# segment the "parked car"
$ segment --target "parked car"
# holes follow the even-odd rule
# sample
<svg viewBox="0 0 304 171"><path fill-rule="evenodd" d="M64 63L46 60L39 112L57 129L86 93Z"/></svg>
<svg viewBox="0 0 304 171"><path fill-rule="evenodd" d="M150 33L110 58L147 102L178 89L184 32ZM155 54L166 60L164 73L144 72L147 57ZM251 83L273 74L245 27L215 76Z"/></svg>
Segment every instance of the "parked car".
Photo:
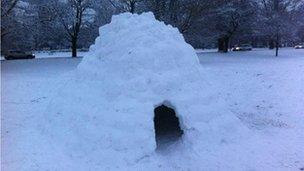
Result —
<svg viewBox="0 0 304 171"><path fill-rule="evenodd" d="M304 49L304 43L300 43L298 44L293 48L298 49Z"/></svg>
<svg viewBox="0 0 304 171"><path fill-rule="evenodd" d="M18 50L11 50L9 51L4 54L4 58L7 60L18 59L31 59L35 58L35 54L34 54L31 52L22 51Z"/></svg>
<svg viewBox="0 0 304 171"><path fill-rule="evenodd" d="M237 45L232 48L232 51L251 51L252 50L252 46L249 44L240 44L242 45Z"/></svg>

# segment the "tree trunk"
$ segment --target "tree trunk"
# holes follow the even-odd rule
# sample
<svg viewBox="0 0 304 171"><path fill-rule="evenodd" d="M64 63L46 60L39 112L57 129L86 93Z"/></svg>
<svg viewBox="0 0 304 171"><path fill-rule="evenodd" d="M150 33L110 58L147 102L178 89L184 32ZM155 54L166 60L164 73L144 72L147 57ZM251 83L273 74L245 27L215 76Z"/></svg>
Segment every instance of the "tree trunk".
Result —
<svg viewBox="0 0 304 171"><path fill-rule="evenodd" d="M273 39L270 39L269 42L269 49L274 49L274 45L275 47Z"/></svg>
<svg viewBox="0 0 304 171"><path fill-rule="evenodd" d="M230 38L229 37L225 37L224 40L224 44L225 44L224 48L224 52L227 53L229 48L229 44Z"/></svg>
<svg viewBox="0 0 304 171"><path fill-rule="evenodd" d="M221 52L222 52L224 48L224 44L222 38L219 38L218 41L218 51Z"/></svg>
<svg viewBox="0 0 304 171"><path fill-rule="evenodd" d="M130 4L130 11L133 15L135 11L135 6L136 2L134 1L135 2L131 1Z"/></svg>
<svg viewBox="0 0 304 171"><path fill-rule="evenodd" d="M72 45L71 47L72 51L72 57L77 57L77 38L75 37L73 37L71 41Z"/></svg>
<svg viewBox="0 0 304 171"><path fill-rule="evenodd" d="M220 38L218 40L218 51L221 52L227 53L229 48L229 42L230 38L228 36L224 36L226 37Z"/></svg>
<svg viewBox="0 0 304 171"><path fill-rule="evenodd" d="M280 44L280 40L279 35L278 33L276 36L276 44L275 42L276 48L276 53L275 55L277 58L279 49Z"/></svg>

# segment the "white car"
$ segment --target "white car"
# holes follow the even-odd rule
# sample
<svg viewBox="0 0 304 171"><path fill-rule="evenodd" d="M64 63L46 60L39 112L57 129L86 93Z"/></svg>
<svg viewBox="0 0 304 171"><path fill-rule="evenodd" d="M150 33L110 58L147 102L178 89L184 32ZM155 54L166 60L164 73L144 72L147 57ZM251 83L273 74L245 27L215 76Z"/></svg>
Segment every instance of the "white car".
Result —
<svg viewBox="0 0 304 171"><path fill-rule="evenodd" d="M252 50L252 46L249 44L240 44L242 45L237 45L232 48L232 51L251 51Z"/></svg>
<svg viewBox="0 0 304 171"><path fill-rule="evenodd" d="M298 49L304 49L304 43L299 43L301 44L298 44L293 48Z"/></svg>

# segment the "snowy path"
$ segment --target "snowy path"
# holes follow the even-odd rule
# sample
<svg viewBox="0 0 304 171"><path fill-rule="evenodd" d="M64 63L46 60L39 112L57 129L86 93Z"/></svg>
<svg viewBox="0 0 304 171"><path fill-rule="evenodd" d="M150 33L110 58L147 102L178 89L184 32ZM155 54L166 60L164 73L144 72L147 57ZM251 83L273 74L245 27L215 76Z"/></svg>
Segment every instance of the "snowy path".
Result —
<svg viewBox="0 0 304 171"><path fill-rule="evenodd" d="M268 157L272 159L269 164L269 168L280 170L298 170L304 167L304 132L304 50L285 49L281 51L281 57L277 58L273 57L273 51L264 50L248 52L233 52L228 54L210 53L198 53L203 69L203 77L207 83L211 85L230 106L230 110L248 127L261 136L266 145L265 151L255 151L264 155L259 159L248 156L247 163L242 163L241 159L239 165L249 165ZM47 160L61 156L53 156L44 152L50 150L45 139L41 138L39 123L46 106L50 101L52 95L58 84L62 83L60 76L76 68L81 59L43 59L8 61L1 61L1 98L2 130L1 134L2 148L2 170L43 170ZM202 160L202 166L207 166L208 162ZM261 170L260 166L256 166L253 170ZM217 167L224 169L225 165ZM174 168L178 171L178 167L170 167ZM219 164L226 163L218 161Z"/></svg>

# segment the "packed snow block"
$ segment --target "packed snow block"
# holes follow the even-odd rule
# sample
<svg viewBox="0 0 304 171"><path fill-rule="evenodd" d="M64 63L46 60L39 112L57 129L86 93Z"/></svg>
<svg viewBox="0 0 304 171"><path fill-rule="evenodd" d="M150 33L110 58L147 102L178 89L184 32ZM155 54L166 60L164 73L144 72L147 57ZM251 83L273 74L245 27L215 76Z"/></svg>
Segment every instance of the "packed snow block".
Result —
<svg viewBox="0 0 304 171"><path fill-rule="evenodd" d="M53 145L70 161L75 164L77 170L88 170L88 166L91 170L106 170L122 168L138 164L142 159L154 156L157 148L154 123L155 108L164 105L174 110L175 115L179 123L177 133L179 137L179 142L176 148L183 148L191 156L196 153L196 158L201 158L197 151L204 147L209 147L213 144L218 144L222 139L229 140L242 135L239 131L243 129L238 119L231 115L227 107L218 96L215 91L204 91L212 89L203 80L199 62L193 47L186 43L182 35L177 29L156 20L152 13L135 14L125 13L113 17L111 23L101 27L98 32L100 36L96 38L95 44L91 46L89 52L59 91L52 101L46 113L46 121L45 125L46 135L53 139Z"/></svg>

